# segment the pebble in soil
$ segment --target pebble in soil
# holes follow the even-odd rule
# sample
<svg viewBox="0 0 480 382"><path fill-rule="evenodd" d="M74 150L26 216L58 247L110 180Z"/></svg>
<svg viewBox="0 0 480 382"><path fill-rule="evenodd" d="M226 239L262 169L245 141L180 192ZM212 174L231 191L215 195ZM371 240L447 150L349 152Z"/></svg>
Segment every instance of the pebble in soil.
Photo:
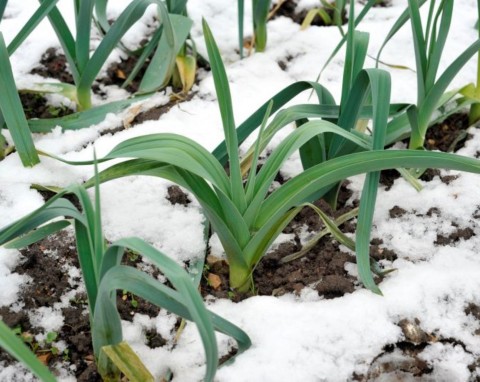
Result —
<svg viewBox="0 0 480 382"><path fill-rule="evenodd" d="M434 381L433 376L438 374L435 363L428 362L424 358L423 353L430 345L439 344L446 349L454 347L460 347L465 353L472 354L464 343L453 338L445 338L436 333L430 333L423 330L421 322L418 318L412 319L403 319L398 322L403 337L399 342L385 346L383 350L371 363L366 374L354 374L351 380L362 382L399 381ZM476 373L476 369L480 364L480 358L467 367L471 373L469 381L478 381L480 376ZM470 314L480 319L478 306L474 304L470 304L465 310L466 315Z"/></svg>

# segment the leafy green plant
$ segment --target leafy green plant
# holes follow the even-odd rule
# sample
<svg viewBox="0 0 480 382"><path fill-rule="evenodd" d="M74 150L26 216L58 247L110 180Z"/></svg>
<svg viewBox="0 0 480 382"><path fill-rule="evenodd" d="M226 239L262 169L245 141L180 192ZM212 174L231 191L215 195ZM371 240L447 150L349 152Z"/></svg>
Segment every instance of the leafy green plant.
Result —
<svg viewBox="0 0 480 382"><path fill-rule="evenodd" d="M460 70L480 48L480 39L471 44L444 72L438 75L438 71L442 55L450 28L452 18L454 2L453 0L441 0L438 5L435 0L431 0L428 14L426 27L424 29L419 9L426 1L409 0L407 9L398 19L388 34L377 56L379 58L383 49L388 42L409 19L410 19L415 52L417 80L417 103L409 109L407 115L391 123L389 133L391 137L404 137L410 135L409 149L422 149L424 145L425 135L428 128L432 123L434 113L454 97L459 91L446 92L447 88ZM461 100L455 107L451 108L448 113L443 113L441 119L473 102L469 100Z"/></svg>
<svg viewBox="0 0 480 382"><path fill-rule="evenodd" d="M205 380L212 381L218 365L218 354L214 329L236 338L239 348L239 354L251 345L247 335L240 329L207 310L198 291L190 276L171 259L147 243L137 238L127 238L108 245L103 236L101 227L100 204L97 184L95 205L91 202L85 189L80 186L72 186L60 192L41 207L22 219L0 230L0 243L12 248L20 248L35 242L71 224L75 227L78 254L87 293L93 346L99 372L105 380L118 380L122 371L131 381L153 381L153 378L126 342L122 342L122 331L120 318L116 305L116 290L124 290L196 323L206 352L207 363ZM135 268L120 264L126 249L133 251L147 258L162 271L173 287L169 287ZM69 193L76 195L81 206L81 212L69 201L63 197Z"/></svg>
<svg viewBox="0 0 480 382"><path fill-rule="evenodd" d="M372 88L381 88L387 86L389 77L385 71L377 74L367 71L360 71L350 93L355 94L347 106L352 116L344 117L354 120L363 113L373 114L374 126L373 138L360 132L349 131L326 120L311 121L303 124L288 136L268 157L260 170L256 171L261 139L265 132L265 126L275 101L286 93L278 95L248 119L252 123L263 113L260 130L248 176L244 182L238 155L239 131L235 129L230 92L225 71L216 45L208 25L204 21L204 32L224 129L225 143L214 156L192 140L175 134L157 134L134 138L119 144L99 161L103 162L119 158L128 159L105 170L98 175L101 182L131 175L145 175L162 177L176 183L192 192L198 200L224 248L230 266L230 287L244 292L252 285L252 272L273 241L294 216L306 205L330 189L341 180L360 173L369 173L361 207L357 238L362 238L356 245L360 277L367 287L380 293L371 276L368 245L379 171L383 169L420 166L440 167L480 173L480 161L444 153L419 152L415 150L383 151L389 108L389 100L378 96L381 92L377 89L372 92L372 106L370 110L361 107L368 92L368 80ZM290 180L268 195L270 186L282 164L290 155L312 139L326 133L343 138L366 151L339 156L312 166ZM229 176L225 172L222 163L224 149L229 166ZM306 88L306 83L299 83L288 90ZM321 111L331 110L338 116L338 108L327 107ZM71 164L84 165L92 162L65 162ZM86 185L91 187L94 182L92 178Z"/></svg>

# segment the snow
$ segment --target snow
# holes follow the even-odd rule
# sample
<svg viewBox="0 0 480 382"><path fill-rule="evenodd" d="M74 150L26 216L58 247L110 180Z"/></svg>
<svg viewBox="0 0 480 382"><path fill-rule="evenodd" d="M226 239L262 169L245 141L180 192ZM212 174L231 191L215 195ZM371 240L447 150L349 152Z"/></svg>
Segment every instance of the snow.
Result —
<svg viewBox="0 0 480 382"><path fill-rule="evenodd" d="M423 330L444 338L454 338L466 346L436 342L429 345L420 355L436 371L428 377L433 381L468 381L470 373L467 367L480 356L479 322L466 314L465 309L469 303L480 304L480 275L478 210L480 205L479 179L477 175L442 171L442 175L458 175L448 186L436 178L418 193L401 178L389 190L379 189L372 236L383 240L383 246L394 251L399 258L383 265L397 269L381 283L383 298L361 289L336 300L324 300L312 289L305 288L300 296L254 297L236 304L227 300L208 300L209 308L242 328L252 338L253 346L232 364L220 368L215 379L219 382L268 381L347 381L353 373L362 374L386 346L403 339L398 323L402 319L419 319ZM294 81L314 80L339 39L338 29L311 27L305 31L288 19L280 17L268 23L269 39L267 51L239 60L237 49L236 2L232 0L189 0L189 15L194 21L192 33L201 54L206 52L202 37L201 18L206 18L217 40L227 67L237 123L241 122L273 95ZM204 255L203 215L192 195L188 207L170 204L165 198L170 182L146 177L131 177L101 185L104 231L109 240L139 235L180 263ZM101 133L127 122L137 111L169 102L169 92L159 94L118 115L109 114L104 122L76 131L63 132L58 128L47 134L34 136L37 148L70 160L92 159L94 146L98 156L104 155L118 143L132 137L161 132L173 132L187 136L211 151L222 139L223 133L211 75L207 74L194 90L198 93L190 100L173 107L157 121L150 121L112 135ZM177 318L162 310L157 318L135 315L132 323L123 322L124 336L158 380L170 368L177 382L202 380L205 357L195 325L188 325L174 347L173 330ZM39 207L44 202L38 192L29 188L32 183L61 186L86 180L93 174L92 166L72 167L42 156L42 163L31 169L23 168L17 155L13 153L0 163L0 226L5 226ZM452 28L441 65L441 71L475 40L476 1L466 0L456 3ZM19 83L31 81L30 72L48 47L60 47L51 28L46 21L11 58L15 76ZM406 4L406 0L392 0L392 7L371 10L359 28L370 33L369 55L375 56L386 33ZM12 272L20 258L20 252L0 248L0 306L13 304L27 278ZM9 2L0 29L8 43L38 5L34 0ZM410 31L408 24L385 48L382 61L415 67ZM392 98L394 102L414 102L416 98L416 80L413 71L386 68L392 74ZM70 300L65 295L62 302L51 308L40 308L30 313L33 323L49 331L57 331L62 324L61 308ZM322 74L321 82L339 100L343 62L343 49ZM447 236L457 229L471 227L475 236L443 247L436 246L437 235ZM135 46L149 29L153 10L149 10L141 23L134 27L125 40L127 46ZM169 343L165 348L150 349L146 346L145 331L154 327ZM476 64L473 58L450 86L456 88L475 80ZM17 366L0 367L0 381L32 380ZM480 149L480 133L472 128L473 136L459 154L473 157ZM301 169L298 155L294 155L282 170L283 176L294 176ZM225 335L218 335L220 353L226 355L233 344ZM128 1L109 2L109 17L115 17ZM360 194L363 176L350 179L354 198ZM126 93L115 87L106 89L109 99L123 99ZM210 241L211 253L218 257L224 255L216 237ZM60 2L59 6L73 26L71 3ZM407 211L403 216L391 219L389 212L395 205ZM251 34L251 10L246 6L245 35ZM305 92L292 103L308 102L309 93ZM289 131L289 127L271 142L271 149ZM74 284L79 275L72 270L66 270ZM277 63L288 58L287 68L284 72ZM301 0L298 5L306 7L318 2ZM119 60L121 54L115 51L109 62ZM390 380L395 376L385 374L379 380ZM64 370L62 381L72 380ZM426 215L433 207L440 212ZM353 275L357 270L346 265ZM375 63L368 58L367 67Z"/></svg>

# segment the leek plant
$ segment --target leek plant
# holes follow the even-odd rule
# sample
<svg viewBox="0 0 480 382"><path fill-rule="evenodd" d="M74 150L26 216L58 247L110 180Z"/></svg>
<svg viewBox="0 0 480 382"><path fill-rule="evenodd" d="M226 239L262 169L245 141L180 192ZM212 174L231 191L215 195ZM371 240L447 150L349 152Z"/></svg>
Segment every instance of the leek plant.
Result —
<svg viewBox="0 0 480 382"><path fill-rule="evenodd" d="M176 55L175 64L175 68L170 74L176 87L182 87L184 93L188 92L193 85L196 71L196 52L193 40L190 40L193 48L189 49L187 45L187 40L191 26L191 22L188 18L186 5L188 0L174 1L170 0L165 2L166 7L175 32L175 49ZM169 54L166 42L166 36L163 32L162 28L158 28L150 40L141 48L134 51L130 51L121 44L119 46L130 55L138 56L138 60L131 72L125 80L122 86L124 88L129 85L149 59L150 63L145 74L146 78L141 80L140 92L152 91L152 80L159 88L157 74L154 68L163 66L162 62ZM111 28L107 18L107 6L108 0L95 0L95 10L96 20L99 28L105 35Z"/></svg>
<svg viewBox="0 0 480 382"><path fill-rule="evenodd" d="M162 23L145 49L145 59L153 53L151 61L142 79L139 90L139 94L148 94L167 85L174 72L176 60L180 68L180 77L185 90L193 84L192 74L192 60L189 56L177 57L193 23L183 14L170 14L162 0L137 0L130 3L111 27L106 20L106 1L95 0L75 1L75 12L76 30L75 38L56 6L57 0L41 0L41 4L28 21L7 47L0 32L0 84L4 90L0 96L0 127L8 128L23 164L27 166L32 166L39 162L30 132L39 133L47 132L58 126L67 129L77 129L101 122L107 113L117 113L134 102L143 99L141 95L126 100L109 103L91 109L91 87L101 69L112 50L118 46L123 36L142 16L149 5L153 4L157 5ZM27 121L16 89L9 58L25 40L45 17L48 17L58 37L71 70L75 85L60 83L48 83L38 84L29 90L42 93L60 93L74 101L78 106L79 112L65 117L40 120L36 119ZM105 34L97 49L90 57L90 37L93 15L96 8L100 26L107 27ZM177 1L175 6L169 3L172 11L176 11L183 2ZM0 0L0 11L5 9L8 0ZM131 81L138 71L138 66L127 80Z"/></svg>
<svg viewBox="0 0 480 382"><path fill-rule="evenodd" d="M317 15L321 18L325 26L334 25L338 27L343 37L344 33L342 26L343 24L343 16L345 12L346 0L337 0L333 2L330 2L326 0L320 0L321 7L309 10L303 22L302 21L301 29L305 29L309 27Z"/></svg>
<svg viewBox="0 0 480 382"><path fill-rule="evenodd" d="M267 21L271 4L271 0L252 0L253 30L253 38L252 44L254 44L256 52L261 52L265 51L267 42ZM244 22L244 0L238 0L238 26L239 48L240 56L243 57Z"/></svg>
<svg viewBox="0 0 480 382"><path fill-rule="evenodd" d="M354 82L347 108L352 115L342 117L354 121L366 114L373 116L373 136L340 127L326 120L317 120L304 123L283 140L267 159L260 170L256 171L260 145L267 121L273 109L274 99L251 116L250 121L255 121L262 113L259 137L256 143L248 176L244 182L238 151L239 138L234 119L232 103L227 78L219 52L208 25L204 22L204 32L225 134L225 143L214 156L194 141L176 134L155 134L130 139L119 144L99 161L127 159L99 173L100 182L132 175L158 176L169 180L189 190L198 200L224 248L230 266L230 287L240 291L248 290L252 285L252 272L275 239L300 210L345 178L362 173L368 174L360 209L357 239L362 238L356 245L360 278L365 286L380 294L371 274L368 247L370 230L379 171L388 168L415 167L439 167L480 173L480 161L451 154L423 152L412 150L383 150L390 105L388 92L382 94L382 89L389 87L389 75L382 71L361 71ZM345 139L338 147L340 153L343 146L352 143L365 151L335 157L310 167L278 188L268 196L269 189L283 162L294 152L310 141L329 133L331 142L338 136ZM325 106L321 111L338 116L338 107ZM369 92L371 87L372 107L361 108ZM224 149L229 166L228 176L222 164ZM295 90L308 88L304 82L289 88ZM93 162L75 162L63 161L70 164L83 165ZM93 178L85 186L94 185Z"/></svg>
<svg viewBox="0 0 480 382"><path fill-rule="evenodd" d="M425 1L408 0L408 8L399 18L389 32L378 54L377 59L379 58L384 47L388 42L409 19L411 24L415 52L417 79L417 103L409 108L407 115L391 123L389 134L390 139L394 141L402 137L410 135L409 149L423 149L425 137L428 128L432 123L434 113L454 97L459 91L446 92L447 88L460 70L480 49L480 39L471 44L444 72L438 75L438 71L442 55L448 35L452 18L454 4L453 0L430 1L426 27L424 28L420 14L420 7ZM460 102L447 113L441 114L443 119L450 114L463 108L475 101L468 100Z"/></svg>
<svg viewBox="0 0 480 382"><path fill-rule="evenodd" d="M149 66L141 82L139 92L144 93L152 92L166 85L171 78L174 68L176 55L189 32L192 22L185 16L169 14L165 4L160 0L137 0L130 3L106 32L96 50L90 56L90 40L96 0L86 0L84 1L75 1L76 35L72 34L59 10L55 7L48 13L48 17L63 49L76 86L64 84L60 87L62 93L75 100L80 110L88 109L92 106L91 99L91 87L102 67L110 54L118 45L121 39L134 23L140 19L149 5L153 4L157 6L161 23L161 34L159 40L153 40L157 42L156 50ZM52 84L46 84L46 88Z"/></svg>
<svg viewBox="0 0 480 382"><path fill-rule="evenodd" d="M247 335L236 326L207 310L195 284L187 273L171 259L147 243L137 238L125 238L108 245L104 238L101 226L100 203L97 182L95 203L91 202L86 190L82 186L74 185L63 190L37 210L16 222L0 230L0 243L10 248L22 248L72 224L75 228L76 242L79 259L87 294L93 346L98 369L104 380L119 381L121 372L131 381L142 382L153 381L153 377L127 343L122 341L122 331L120 318L116 304L116 290L125 290L143 298L152 303L197 324L206 354L206 368L205 381L212 381L218 366L218 354L215 336L215 329L236 339L239 348L238 355L250 346L250 341ZM126 249L132 250L150 260L166 277L173 287L166 286L150 276L132 267L125 266L120 264ZM19 347L13 354L23 361L37 373L45 372L27 357L31 357ZM81 212L63 196L70 193L76 195L81 205ZM6 346L2 336L5 332L5 340L14 341L8 337L9 333L0 326L0 345ZM7 350L11 351L12 346L7 342ZM52 381L46 376L45 381ZM199 266L203 267L203 260Z"/></svg>

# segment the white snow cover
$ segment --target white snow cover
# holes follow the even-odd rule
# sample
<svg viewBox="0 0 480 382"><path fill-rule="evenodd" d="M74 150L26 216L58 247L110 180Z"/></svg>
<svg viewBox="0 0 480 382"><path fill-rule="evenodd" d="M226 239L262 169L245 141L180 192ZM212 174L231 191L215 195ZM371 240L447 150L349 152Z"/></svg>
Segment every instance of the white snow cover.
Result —
<svg viewBox="0 0 480 382"><path fill-rule="evenodd" d="M363 374L386 345L401 341L402 333L397 323L402 319L419 319L424 331L460 341L466 346L437 343L428 346L421 357L436 369L431 381L467 381L470 375L467 366L480 356L479 322L464 313L468 303L480 304L480 230L477 217L480 204L479 176L442 171L458 177L447 186L437 178L417 192L402 179L397 180L389 191L380 188L372 236L383 239L385 247L397 252L398 260L384 265L398 269L381 282L382 297L361 289L336 300L323 300L311 289L304 290L301 296L254 297L236 304L228 300L208 300L209 308L244 329L252 339L253 346L232 364L221 368L215 377L218 382L295 381L311 382L348 380L354 373ZM230 82L237 123L242 121L271 96L294 81L314 79L339 40L338 29L313 27L303 31L288 18L280 17L268 23L269 38L267 51L240 60L237 51L236 0L188 0L189 13L194 22L192 33L200 53L206 54L200 20L204 16L209 23L224 57ZM199 206L195 201L187 207L171 205L165 198L170 183L157 179L134 177L101 185L104 231L110 240L133 235L142 237L180 262L201 256L204 250L202 216ZM129 110L120 115L109 115L103 123L80 130L62 133L59 129L33 138L39 149L73 160L92 159L93 145L100 157L119 143L131 137L160 132L173 132L188 136L211 150L222 140L222 129L212 79L209 73L194 89L197 93L193 98L174 107L157 121L149 121L116 134L100 136L100 132L118 126L128 117ZM194 325L188 325L176 345L153 349L146 347L145 330L155 327L171 343L175 318L163 312L156 318L135 315L133 323L124 322L125 336L158 380L169 369L173 370L175 382L201 381L204 370L202 346ZM94 173L91 167L72 167L42 157L42 163L31 169L23 168L17 155L13 153L0 163L0 226L5 226L43 204L43 198L29 186L33 183L61 186L86 180ZM477 13L475 0L456 1L452 27L441 65L442 70L477 38L474 28ZM49 24L45 22L11 58L18 84L42 80L29 74L48 47L60 47ZM373 8L358 29L370 32L369 54L375 56L387 32L406 4L406 0L392 0L391 8ZM11 272L20 259L19 252L0 248L0 306L12 305L25 278ZM9 1L0 29L8 43L39 4L35 0ZM408 25L387 45L382 58L385 62L415 67L410 29ZM394 102L415 102L416 80L413 71L385 68L392 74L392 98ZM321 81L338 100L341 88L343 49L323 73ZM47 331L56 330L61 323L58 307L37 309L35 322ZM461 228L470 227L475 235L468 240L441 247L435 246L437 234L448 235L455 230L453 223ZM18 366L0 367L0 381L26 381L32 378ZM151 11L131 32L124 43L134 47L143 37L152 16ZM476 62L472 59L451 85L452 90L475 80ZM473 137L459 154L473 156L480 150L480 133L472 128ZM292 176L301 169L297 155L283 169L284 176ZM218 335L220 351L225 355L234 343L223 335ZM109 2L109 16L115 17L128 1ZM58 2L69 23L73 25L71 2ZM388 211L395 206L403 208L408 213L397 219L390 218ZM357 198L364 177L354 177L350 186ZM159 94L149 103L158 104L168 103L168 95ZM246 33L251 33L251 11L247 6ZM58 380L71 381L71 371L63 370ZM430 208L437 208L441 213L422 217ZM300 0L299 6L308 7L319 2ZM109 91L115 99L125 95L114 88ZM297 98L295 102L308 102L308 92ZM290 57L284 72L277 63ZM110 61L118 60L122 54L115 51ZM212 246L216 253L222 251L218 244ZM373 60L367 60L367 66L374 66ZM384 375L382 381L393 376Z"/></svg>

